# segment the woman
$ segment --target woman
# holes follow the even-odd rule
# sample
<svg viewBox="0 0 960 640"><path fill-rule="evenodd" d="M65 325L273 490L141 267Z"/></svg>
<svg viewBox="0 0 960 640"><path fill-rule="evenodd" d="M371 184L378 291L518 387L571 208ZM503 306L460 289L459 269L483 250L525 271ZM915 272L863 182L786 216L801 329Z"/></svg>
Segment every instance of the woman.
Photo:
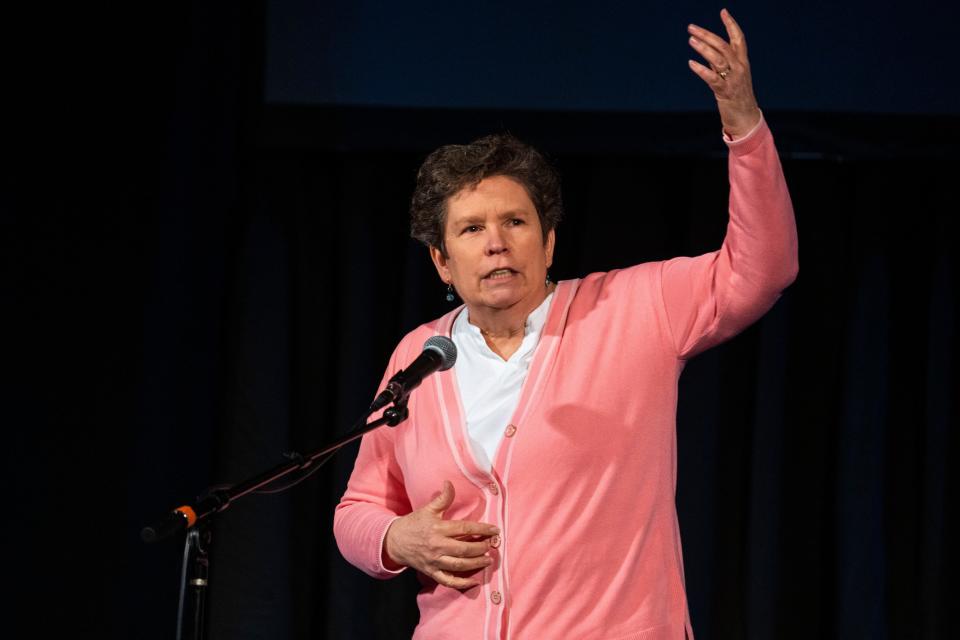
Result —
<svg viewBox="0 0 960 640"><path fill-rule="evenodd" d="M537 152L507 136L492 136L462 147L447 146L433 153L422 166L412 207L413 234L426 243L440 277L465 305L407 335L396 348L383 381L417 356L426 337L450 334L460 350L456 367L431 377L410 397L408 423L394 430L379 429L364 437L349 485L335 515L335 535L345 558L371 575L384 579L409 567L418 570L424 587L417 598L421 613L416 638L691 638L675 506L677 381L687 359L739 332L769 309L797 272L797 241L792 209L774 145L753 96L744 36L727 11L720 13L731 41L691 25L691 44L711 66L691 61L690 68L714 90L730 155L730 224L721 250L698 257L651 263L555 284L548 279L561 207L557 177Z"/></svg>

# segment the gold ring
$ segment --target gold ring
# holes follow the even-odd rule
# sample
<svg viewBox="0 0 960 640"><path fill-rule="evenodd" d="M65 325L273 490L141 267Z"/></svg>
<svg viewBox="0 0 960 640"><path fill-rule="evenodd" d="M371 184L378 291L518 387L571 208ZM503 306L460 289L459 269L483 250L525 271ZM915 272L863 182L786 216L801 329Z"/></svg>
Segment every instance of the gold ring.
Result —
<svg viewBox="0 0 960 640"><path fill-rule="evenodd" d="M717 72L719 76L723 79L727 79L726 78L729 73L729 69L725 69L727 70L721 70Z"/></svg>

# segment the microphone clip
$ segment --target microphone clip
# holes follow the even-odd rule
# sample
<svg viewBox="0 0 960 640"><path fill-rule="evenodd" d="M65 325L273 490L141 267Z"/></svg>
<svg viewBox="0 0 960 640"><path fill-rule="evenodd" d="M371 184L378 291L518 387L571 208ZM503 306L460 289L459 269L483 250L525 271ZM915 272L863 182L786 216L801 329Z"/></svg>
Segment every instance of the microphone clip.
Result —
<svg viewBox="0 0 960 640"><path fill-rule="evenodd" d="M390 407L386 409L382 415L386 420L386 425L390 427L395 427L407 419L409 412L407 406L408 396L405 395L400 398Z"/></svg>

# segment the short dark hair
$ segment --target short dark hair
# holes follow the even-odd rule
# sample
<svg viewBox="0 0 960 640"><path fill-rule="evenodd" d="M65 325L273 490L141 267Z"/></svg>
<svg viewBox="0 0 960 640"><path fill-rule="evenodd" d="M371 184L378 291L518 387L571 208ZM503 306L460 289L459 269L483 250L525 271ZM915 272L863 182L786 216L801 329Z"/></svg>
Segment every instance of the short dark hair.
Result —
<svg viewBox="0 0 960 640"><path fill-rule="evenodd" d="M445 145L432 152L420 167L410 208L412 237L447 254L443 242L447 200L463 189L475 186L486 177L505 176L515 180L525 188L537 211L545 241L549 231L555 229L562 216L562 203L559 174L538 150L507 133L485 136L466 145Z"/></svg>

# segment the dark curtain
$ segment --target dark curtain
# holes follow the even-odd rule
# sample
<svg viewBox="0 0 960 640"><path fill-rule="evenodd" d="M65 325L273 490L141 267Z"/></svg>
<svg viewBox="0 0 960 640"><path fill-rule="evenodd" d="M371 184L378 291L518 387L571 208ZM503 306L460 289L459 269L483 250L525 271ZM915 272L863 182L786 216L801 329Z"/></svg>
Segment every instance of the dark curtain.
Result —
<svg viewBox="0 0 960 640"><path fill-rule="evenodd" d="M346 428L368 403L395 342L408 330L450 308L424 250L407 237L406 210L417 165L434 145L506 128L544 148L562 170L567 217L559 229L555 279L718 248L726 225L726 164L715 115L543 114L265 108L262 104L262 5L180 3L134 23L121 42L130 58L120 73L99 74L114 102L45 120L54 147L27 140L38 160L31 208L10 208L4 241L10 310L7 467L17 507L6 537L10 575L20 578L8 603L39 635L57 630L75 637L169 638L174 633L181 539L146 547L138 538L139 528L212 484L233 482L280 461L283 451L307 451ZM957 213L955 189L957 118L870 117L769 112L798 214L800 277L759 324L691 362L680 381L678 504L691 615L698 638L949 638L949 578L958 565L948 508L957 503L957 473L947 463L957 452ZM404 638L416 623L416 580L408 574L387 583L370 579L341 560L331 533L332 513L352 466L353 446L288 493L245 498L223 513L215 525L209 625L211 638Z"/></svg>
<svg viewBox="0 0 960 640"><path fill-rule="evenodd" d="M945 516L955 482L945 463L956 447L955 309L957 262L950 249L958 227L949 203L950 174L939 160L808 160L784 158L797 212L803 265L798 279L766 317L736 339L691 361L681 380L678 501L690 605L696 632L703 638L947 637L946 567L955 563ZM307 450L349 423L367 404L395 341L406 331L444 311L443 290L423 250L405 237L404 207L420 154L269 149L256 171L258 198L244 223L244 250L235 279L246 292L244 301L227 314L244 337L228 354L235 380L224 401L239 413L224 432L224 480L242 476L277 459L284 447ZM220 524L213 626L222 637L271 637L280 628L296 637L407 637L416 621L415 581L406 576L386 584L368 578L340 559L331 536L332 512L350 471L355 450L351 448L285 499L260 498L236 507ZM726 166L724 158L574 155L556 157L564 175L568 217L560 228L554 276L561 279L672 255L696 255L720 246L726 222Z"/></svg>

